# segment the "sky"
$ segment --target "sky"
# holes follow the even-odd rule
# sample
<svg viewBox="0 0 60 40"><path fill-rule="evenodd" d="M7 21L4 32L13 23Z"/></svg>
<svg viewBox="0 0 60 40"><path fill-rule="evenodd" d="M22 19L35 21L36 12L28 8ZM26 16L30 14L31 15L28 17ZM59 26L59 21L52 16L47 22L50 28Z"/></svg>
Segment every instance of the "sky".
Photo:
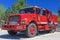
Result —
<svg viewBox="0 0 60 40"><path fill-rule="evenodd" d="M30 6L36 5L37 6L41 8L45 8L53 12L57 12L58 8L60 8L60 0L26 0L26 4ZM11 7L12 5L12 3L13 5L16 0L0 0L0 4L2 4L4 6L5 10L9 8L7 7Z"/></svg>

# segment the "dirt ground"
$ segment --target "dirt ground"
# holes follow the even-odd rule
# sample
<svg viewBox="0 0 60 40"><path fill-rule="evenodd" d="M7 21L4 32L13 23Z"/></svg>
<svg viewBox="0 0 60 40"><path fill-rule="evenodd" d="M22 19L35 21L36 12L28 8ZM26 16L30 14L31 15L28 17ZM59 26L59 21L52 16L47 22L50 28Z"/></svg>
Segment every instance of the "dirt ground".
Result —
<svg viewBox="0 0 60 40"><path fill-rule="evenodd" d="M57 31L54 33L43 33L41 34L40 32L40 34L36 36L31 38L27 38L25 35L21 34L17 34L13 36L10 36L7 32L6 30L1 30L0 28L0 40L9 40L7 39L13 40L11 39L16 40L60 40L60 28L57 28Z"/></svg>

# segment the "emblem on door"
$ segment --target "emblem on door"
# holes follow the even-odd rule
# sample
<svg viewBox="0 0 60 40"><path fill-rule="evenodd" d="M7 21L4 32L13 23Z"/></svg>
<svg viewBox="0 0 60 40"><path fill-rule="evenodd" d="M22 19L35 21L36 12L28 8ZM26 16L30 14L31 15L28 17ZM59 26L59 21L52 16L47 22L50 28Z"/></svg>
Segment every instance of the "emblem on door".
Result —
<svg viewBox="0 0 60 40"><path fill-rule="evenodd" d="M40 16L38 16L38 20L40 21Z"/></svg>

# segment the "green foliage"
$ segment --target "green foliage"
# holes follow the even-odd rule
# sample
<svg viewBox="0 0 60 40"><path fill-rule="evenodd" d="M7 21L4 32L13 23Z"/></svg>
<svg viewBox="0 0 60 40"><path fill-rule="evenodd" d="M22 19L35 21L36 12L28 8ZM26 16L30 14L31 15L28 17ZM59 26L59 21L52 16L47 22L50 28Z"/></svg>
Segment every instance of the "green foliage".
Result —
<svg viewBox="0 0 60 40"><path fill-rule="evenodd" d="M5 13L4 14L5 10L4 12L4 6L0 4L0 21L2 19L3 21L4 17Z"/></svg>
<svg viewBox="0 0 60 40"><path fill-rule="evenodd" d="M5 22L4 20L0 20L0 23Z"/></svg>
<svg viewBox="0 0 60 40"><path fill-rule="evenodd" d="M15 4L13 4L12 9L12 13L17 14L15 13L19 13L17 12L22 8L26 6L25 0L16 0Z"/></svg>
<svg viewBox="0 0 60 40"><path fill-rule="evenodd" d="M59 16L58 21L60 24L60 18Z"/></svg>
<svg viewBox="0 0 60 40"><path fill-rule="evenodd" d="M9 15L13 13L12 12L11 8L9 8L5 11L5 15L4 20L6 21Z"/></svg>

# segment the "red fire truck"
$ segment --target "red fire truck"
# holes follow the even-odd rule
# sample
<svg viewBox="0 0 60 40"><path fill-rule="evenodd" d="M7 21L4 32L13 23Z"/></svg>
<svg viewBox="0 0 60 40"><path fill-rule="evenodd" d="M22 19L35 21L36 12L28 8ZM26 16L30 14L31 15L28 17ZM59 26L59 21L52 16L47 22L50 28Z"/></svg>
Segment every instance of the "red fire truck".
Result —
<svg viewBox="0 0 60 40"><path fill-rule="evenodd" d="M39 31L43 31L54 32L56 31L56 27L58 26L58 16L57 16L53 14L51 14L53 13L48 10L43 8L35 7L36 6L32 7L28 7L20 9L18 14L13 14L8 17L8 19L5 24L2 25L2 29L5 30L7 30L10 35L14 35L18 32L24 32L28 37L32 37L36 36L36 35Z"/></svg>

